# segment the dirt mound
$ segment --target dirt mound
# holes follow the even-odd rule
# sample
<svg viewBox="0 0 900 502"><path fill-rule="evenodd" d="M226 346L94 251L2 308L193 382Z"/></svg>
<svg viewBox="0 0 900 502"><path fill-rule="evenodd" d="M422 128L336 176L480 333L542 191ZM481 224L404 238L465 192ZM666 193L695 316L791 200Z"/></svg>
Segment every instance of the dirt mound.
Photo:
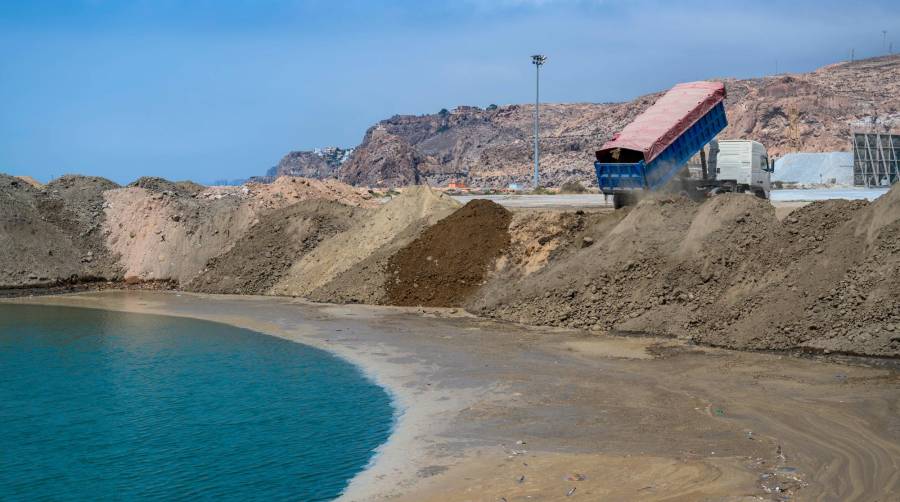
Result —
<svg viewBox="0 0 900 502"><path fill-rule="evenodd" d="M105 203L104 195L106 191L119 188L118 184L101 177L67 175L51 181L43 188L39 206L45 220L52 223L69 235L72 241L82 254L83 275L108 278L117 276L120 270L115 255L107 249L103 228L105 217L104 209Z"/></svg>
<svg viewBox="0 0 900 502"><path fill-rule="evenodd" d="M897 357L900 353L900 224L900 192L896 187L873 203L837 201L812 204L796 211L785 220L787 233L782 253L774 253L778 260L773 268L782 272L756 295L749 297L739 306L741 313L730 328L699 335L701 341L733 345L739 348L775 348L784 349L798 347L825 351Z"/></svg>
<svg viewBox="0 0 900 502"><path fill-rule="evenodd" d="M370 194L335 181L326 182L289 177L283 177L268 185L250 184L239 187L206 187L184 182L173 183L159 178L142 178L135 183L149 188L135 186L107 192L108 248L119 254L125 276L138 280L173 280L185 286L200 273L211 259L228 252L245 234L247 230L273 212L303 201L332 201L353 206L369 206L377 203ZM210 287L223 293L226 289L217 276L211 278ZM273 284L281 275L265 279L253 279L254 284ZM250 283L240 287L257 287ZM288 252L290 245L279 251Z"/></svg>
<svg viewBox="0 0 900 502"><path fill-rule="evenodd" d="M246 204L235 198L208 200L179 195L172 191L155 192L135 186L105 192L107 246L114 253L118 254L125 278L137 280L174 280L183 285L195 277L210 259L227 251L256 220L257 214Z"/></svg>
<svg viewBox="0 0 900 502"><path fill-rule="evenodd" d="M81 269L80 263L81 253L72 242L70 237L53 224L44 220L38 206L38 200L41 195L40 191L29 184L15 177L0 174L0 287L17 287L30 284L47 283L57 278L77 275Z"/></svg>
<svg viewBox="0 0 900 502"><path fill-rule="evenodd" d="M477 199L464 206L425 187L414 187L380 207L371 195L340 183L284 177L271 185L205 188L147 178L138 181L154 188L121 187L103 178L64 176L40 188L13 176L0 175L0 288L23 288L121 278L127 281L172 281L198 291L303 295L313 300L433 306L465 306L476 313L530 324L650 333L739 349L809 350L900 357L900 188L896 187L874 202L820 201L797 209L779 220L769 202L747 195L725 194L699 204L681 197L650 197L631 209L599 213L521 211L514 215L494 203Z"/></svg>
<svg viewBox="0 0 900 502"><path fill-rule="evenodd" d="M485 288L470 305L475 312L520 322L590 329L633 331L688 338L703 343L742 349L805 349L888 356L900 355L900 228L897 188L874 203L839 201L818 202L799 209L780 223L768 202L745 195L722 195L698 206L680 199L643 202L613 226L601 220L584 231L597 237L593 246L561 253L537 273L501 288Z"/></svg>
<svg viewBox="0 0 900 502"><path fill-rule="evenodd" d="M176 194L182 196L195 196L202 192L206 187L191 181L180 181L174 182L158 177L141 177L128 185L128 187L139 187L154 192L158 192L172 194Z"/></svg>
<svg viewBox="0 0 900 502"><path fill-rule="evenodd" d="M310 200L317 199L334 201L345 205L365 207L373 207L378 205L378 201L366 190L354 187L333 179L320 180L288 176L283 176L270 183L266 184L258 183L249 183L242 187L238 187L246 196L250 198L258 210L277 209L302 200Z"/></svg>
<svg viewBox="0 0 900 502"><path fill-rule="evenodd" d="M395 305L452 306L460 305L483 284L496 259L509 247L510 239L508 230L511 219L511 213L493 201L475 199L428 229L414 241L391 257L388 263L388 279L386 290L388 302Z"/></svg>
<svg viewBox="0 0 900 502"><path fill-rule="evenodd" d="M503 298L514 287L532 275L558 262L566 260L566 256L591 246L624 216L624 212L620 211L615 213L575 211L520 210L513 213L509 230L511 241L509 248L496 262L495 268L490 274L487 284L479 291L478 296L481 302L488 298ZM604 227L606 231L598 231Z"/></svg>
<svg viewBox="0 0 900 502"><path fill-rule="evenodd" d="M119 186L103 178L66 175L53 181L41 189L16 177L0 175L0 252L0 287L17 287L28 285L50 284L61 281L74 282L99 278L114 278L119 270L114 256L110 254L105 246L101 228L103 219L103 191Z"/></svg>
<svg viewBox="0 0 900 502"><path fill-rule="evenodd" d="M448 196L432 190L425 185L408 188L365 218L358 218L350 229L327 240L296 263L285 277L272 288L272 294L281 294L305 296L337 279L342 274L369 258L380 249L390 244L391 254L410 242L426 227L445 217L461 206ZM317 297L337 301L348 301L339 291L359 291L360 277L356 277L350 282L330 285L328 292L322 291ZM375 277L376 271L382 268L373 264L364 269L365 274L374 276L363 280L366 284L384 284L383 276Z"/></svg>
<svg viewBox="0 0 900 502"><path fill-rule="evenodd" d="M188 284L187 289L195 291L215 293L258 294L267 292L288 270L297 259L308 253L329 237L347 230L353 221L365 215L366 210L329 201L313 200L300 202L262 216L227 252L210 260L203 272Z"/></svg>
<svg viewBox="0 0 900 502"><path fill-rule="evenodd" d="M646 304L645 298L661 287L655 279L666 256L676 254L681 237L687 232L697 206L688 200L680 198L646 199L630 211L622 210L601 217L583 232L595 244L565 252L541 270L504 288L488 288L485 295L475 299L470 307L477 312L529 324L544 324L582 328L609 329L643 311Z"/></svg>

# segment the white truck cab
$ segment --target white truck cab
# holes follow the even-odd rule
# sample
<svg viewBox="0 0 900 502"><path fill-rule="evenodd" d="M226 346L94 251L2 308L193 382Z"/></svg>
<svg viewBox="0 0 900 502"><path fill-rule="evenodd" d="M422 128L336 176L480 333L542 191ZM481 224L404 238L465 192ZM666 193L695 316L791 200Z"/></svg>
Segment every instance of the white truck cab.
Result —
<svg viewBox="0 0 900 502"><path fill-rule="evenodd" d="M768 199L770 194L771 186L771 174L775 163L770 164L766 149L761 143L751 140L718 140L718 151L715 164L715 179L721 182L734 182L738 191L749 192Z"/></svg>

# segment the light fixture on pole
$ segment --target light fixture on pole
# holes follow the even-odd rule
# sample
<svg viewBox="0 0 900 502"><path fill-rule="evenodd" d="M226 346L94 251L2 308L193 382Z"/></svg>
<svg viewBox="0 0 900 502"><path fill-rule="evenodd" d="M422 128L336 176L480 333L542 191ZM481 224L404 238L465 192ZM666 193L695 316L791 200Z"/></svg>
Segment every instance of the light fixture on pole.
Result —
<svg viewBox="0 0 900 502"><path fill-rule="evenodd" d="M534 117L534 163L533 186L536 190L540 184L539 173L539 100L539 79L540 67L546 62L547 57L543 55L537 54L532 56L532 62L536 68L536 97Z"/></svg>

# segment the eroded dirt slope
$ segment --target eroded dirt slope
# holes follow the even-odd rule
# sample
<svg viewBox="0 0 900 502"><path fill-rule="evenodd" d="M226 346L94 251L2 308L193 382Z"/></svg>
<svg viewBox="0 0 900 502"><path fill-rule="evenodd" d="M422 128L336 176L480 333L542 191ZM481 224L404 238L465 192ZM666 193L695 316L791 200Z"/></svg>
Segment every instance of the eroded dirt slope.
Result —
<svg viewBox="0 0 900 502"><path fill-rule="evenodd" d="M353 221L366 216L366 210L331 201L311 200L296 203L264 215L238 239L228 251L209 260L203 271L188 284L186 289L201 292L239 294L264 294L280 279L285 275L293 264L330 237L347 231Z"/></svg>
<svg viewBox="0 0 900 502"><path fill-rule="evenodd" d="M103 191L119 186L104 178L67 175L53 181L45 186L37 186L15 177L0 174L0 287L13 287L114 278L120 274L115 254L109 252L105 245L104 232Z"/></svg>
<svg viewBox="0 0 900 502"><path fill-rule="evenodd" d="M297 261L272 289L273 294L308 296L312 292L337 280L339 276L352 269L386 246L400 248L407 236L414 237L424 228L432 225L461 206L448 196L424 186L407 187L400 195L366 215L358 215L349 229L325 241L318 247ZM331 295L337 298L339 290L359 287L359 282L341 283L330 284ZM378 282L374 277L365 282ZM375 271L374 264L371 271Z"/></svg>

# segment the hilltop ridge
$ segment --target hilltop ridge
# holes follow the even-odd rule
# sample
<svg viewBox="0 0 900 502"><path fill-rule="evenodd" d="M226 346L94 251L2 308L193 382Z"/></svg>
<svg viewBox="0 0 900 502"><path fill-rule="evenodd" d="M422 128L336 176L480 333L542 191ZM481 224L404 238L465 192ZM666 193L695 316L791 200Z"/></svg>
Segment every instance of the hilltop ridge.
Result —
<svg viewBox="0 0 900 502"><path fill-rule="evenodd" d="M396 115L369 127L360 144L338 163L328 163L311 152L291 152L278 167L278 174L293 174L312 177L334 177L352 185L390 187L427 183L440 186L461 179L471 186L501 187L511 183L529 183L532 166L533 104L515 104L483 108L464 106L425 115ZM889 129L900 124L900 56L889 56L832 64L808 73L784 74L748 79L723 78L728 94L726 103L729 125L721 137L754 139L764 143L775 157L794 152L848 151L850 128L870 124ZM593 185L593 152L662 94L658 92L620 103L541 104L541 161L543 181L554 187L571 180Z"/></svg>

